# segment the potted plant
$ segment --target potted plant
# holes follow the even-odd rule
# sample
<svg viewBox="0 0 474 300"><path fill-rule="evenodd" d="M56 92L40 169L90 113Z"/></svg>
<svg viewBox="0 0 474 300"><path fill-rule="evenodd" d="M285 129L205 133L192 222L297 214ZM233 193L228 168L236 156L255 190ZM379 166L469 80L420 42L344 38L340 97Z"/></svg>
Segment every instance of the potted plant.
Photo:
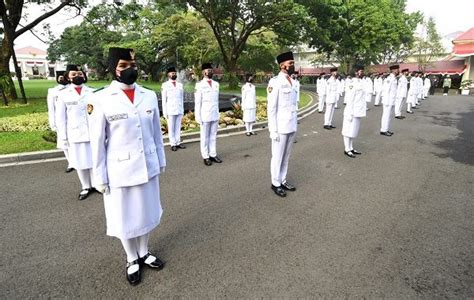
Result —
<svg viewBox="0 0 474 300"><path fill-rule="evenodd" d="M465 80L460 83L461 94L464 95L469 95L470 89L469 89L472 84L473 84L473 80Z"/></svg>

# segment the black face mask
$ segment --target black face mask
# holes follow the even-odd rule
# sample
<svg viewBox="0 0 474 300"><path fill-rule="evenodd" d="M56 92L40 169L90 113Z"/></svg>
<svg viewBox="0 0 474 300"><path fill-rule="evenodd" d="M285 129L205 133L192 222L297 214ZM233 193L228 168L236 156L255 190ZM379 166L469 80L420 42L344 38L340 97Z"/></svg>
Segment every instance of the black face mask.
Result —
<svg viewBox="0 0 474 300"><path fill-rule="evenodd" d="M211 79L212 79L214 74L212 73L214 72L208 72L207 75L208 78Z"/></svg>
<svg viewBox="0 0 474 300"><path fill-rule="evenodd" d="M61 79L63 80L59 80L58 83L58 84L62 85L66 85L70 83L65 79Z"/></svg>
<svg viewBox="0 0 474 300"><path fill-rule="evenodd" d="M118 81L127 85L131 85L131 84L135 83L138 77L138 70L130 67L121 71L120 72L120 76L117 76L117 81Z"/></svg>
<svg viewBox="0 0 474 300"><path fill-rule="evenodd" d="M81 76L76 76L71 79L72 83L76 85L80 85L84 83L85 82L85 78Z"/></svg>
<svg viewBox="0 0 474 300"><path fill-rule="evenodd" d="M173 80L176 80L177 79L177 75L175 75L171 76L172 81Z"/></svg>
<svg viewBox="0 0 474 300"><path fill-rule="evenodd" d="M287 70L286 68L288 75L292 76L291 75L295 73L295 66L293 65L288 67L287 66Z"/></svg>

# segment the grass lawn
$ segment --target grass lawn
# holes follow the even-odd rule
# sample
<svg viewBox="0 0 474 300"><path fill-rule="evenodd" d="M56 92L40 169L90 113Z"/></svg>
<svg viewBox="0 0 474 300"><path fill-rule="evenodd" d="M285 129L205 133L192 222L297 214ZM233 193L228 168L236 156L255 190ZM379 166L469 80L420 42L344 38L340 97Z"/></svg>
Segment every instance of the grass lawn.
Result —
<svg viewBox="0 0 474 300"><path fill-rule="evenodd" d="M28 81L23 81L28 99L28 104L22 104L20 99L14 103L10 103L9 107L0 106L0 118L5 117L10 117L32 113L41 112L47 112L47 108L46 97L48 88L56 86L55 82L50 80L30 80ZM0 155L5 154L34 151L54 149L56 144L45 141L42 137L45 132L41 131L34 131L32 132L0 132ZM266 102L266 89L263 87L257 87L256 91L257 95L257 101L262 102ZM94 88L100 88L110 83L106 81L91 81L86 84ZM300 102L300 107L304 107L310 102L311 98L308 94L302 92ZM161 84L154 82L150 83L146 82L143 85L155 91L160 91ZM221 84L221 91L224 93L231 93L240 94L240 88L236 90L231 90L226 88L226 84ZM194 84L186 84L185 87L186 92L194 92Z"/></svg>

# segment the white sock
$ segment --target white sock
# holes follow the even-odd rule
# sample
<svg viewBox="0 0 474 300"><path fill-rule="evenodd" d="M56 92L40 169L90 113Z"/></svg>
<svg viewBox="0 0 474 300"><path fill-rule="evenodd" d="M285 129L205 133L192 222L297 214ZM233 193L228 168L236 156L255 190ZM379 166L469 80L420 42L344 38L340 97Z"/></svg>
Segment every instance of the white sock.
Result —
<svg viewBox="0 0 474 300"><path fill-rule="evenodd" d="M249 132L252 132L253 130L253 123L249 123Z"/></svg>
<svg viewBox="0 0 474 300"><path fill-rule="evenodd" d="M346 153L347 152L351 151L351 147L350 138L345 136L343 136L344 143L345 149Z"/></svg>
<svg viewBox="0 0 474 300"><path fill-rule="evenodd" d="M82 169L80 170L76 170L77 173L82 186L82 189L88 189L92 187L91 182L91 169Z"/></svg>
<svg viewBox="0 0 474 300"><path fill-rule="evenodd" d="M137 248L139 256L139 257L143 257L144 256L148 253L148 248L149 234L145 234L136 238L137 242Z"/></svg>
<svg viewBox="0 0 474 300"><path fill-rule="evenodd" d="M250 132L250 123L246 122L245 125L246 131L247 133Z"/></svg>
<svg viewBox="0 0 474 300"><path fill-rule="evenodd" d="M129 239L120 239L127 256L127 262L132 262L138 259L138 253L137 238L133 238Z"/></svg>
<svg viewBox="0 0 474 300"><path fill-rule="evenodd" d="M353 138L349 138L349 146L351 151L354 150L353 147Z"/></svg>

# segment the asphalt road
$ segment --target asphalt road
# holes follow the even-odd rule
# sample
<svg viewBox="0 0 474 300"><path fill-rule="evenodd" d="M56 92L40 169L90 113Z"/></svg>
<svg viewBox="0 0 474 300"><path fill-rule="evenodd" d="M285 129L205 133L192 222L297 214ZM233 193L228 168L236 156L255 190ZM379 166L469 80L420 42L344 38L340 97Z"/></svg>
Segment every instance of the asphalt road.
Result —
<svg viewBox="0 0 474 300"><path fill-rule="evenodd" d="M283 200L270 191L270 141L266 130L251 138L241 135L218 139L218 151L224 161L222 165L204 166L199 154L199 143L189 144L187 149L176 152L166 151L168 164L166 172L160 179L162 202L165 210L161 225L152 234L150 246L167 264L163 271L145 270L142 284L132 288L125 279L125 256L118 240L106 236L103 204L100 194L81 202L76 199L80 186L76 173L64 174L65 161L0 168L1 244L0 298L88 298L253 297L333 297L442 298L473 298L474 292L474 97L437 96L423 102L421 108L404 120L393 120L394 137L379 136L381 107L371 107L355 145L363 155L355 159L344 157L341 133L342 108L335 112L337 130L322 130L323 115L316 113L302 120L290 162L289 180L299 188Z"/></svg>

